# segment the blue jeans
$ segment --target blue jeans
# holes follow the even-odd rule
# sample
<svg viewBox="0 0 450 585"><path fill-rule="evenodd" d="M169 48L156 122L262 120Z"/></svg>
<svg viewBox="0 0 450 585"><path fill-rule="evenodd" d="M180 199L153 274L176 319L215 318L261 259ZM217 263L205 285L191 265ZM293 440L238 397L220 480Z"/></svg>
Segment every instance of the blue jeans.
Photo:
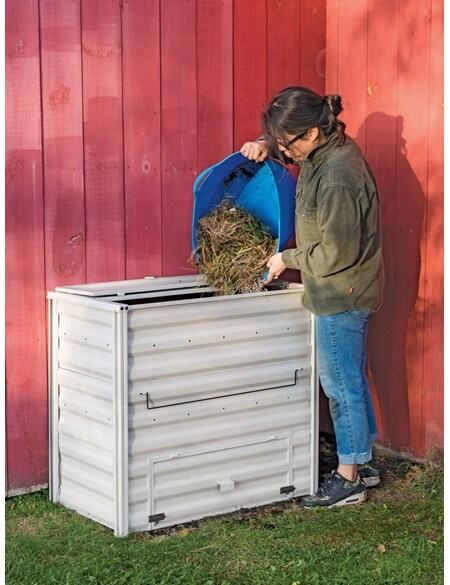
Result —
<svg viewBox="0 0 450 585"><path fill-rule="evenodd" d="M331 315L315 317L319 376L325 394L329 399L330 414L333 422L336 438L338 459L340 464L360 464L368 462L372 457L372 443L377 437L377 427L365 369L367 359L366 346L369 312L364 310L353 310Z"/></svg>

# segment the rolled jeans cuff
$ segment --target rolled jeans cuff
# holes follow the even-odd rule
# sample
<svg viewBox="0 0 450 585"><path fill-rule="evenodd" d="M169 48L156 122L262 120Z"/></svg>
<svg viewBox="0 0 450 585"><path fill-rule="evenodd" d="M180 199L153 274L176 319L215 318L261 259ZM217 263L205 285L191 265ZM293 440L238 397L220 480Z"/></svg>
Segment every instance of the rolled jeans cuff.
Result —
<svg viewBox="0 0 450 585"><path fill-rule="evenodd" d="M369 462L372 458L372 447L370 450L364 453L357 453L345 454L337 453L339 462L339 464L363 464Z"/></svg>

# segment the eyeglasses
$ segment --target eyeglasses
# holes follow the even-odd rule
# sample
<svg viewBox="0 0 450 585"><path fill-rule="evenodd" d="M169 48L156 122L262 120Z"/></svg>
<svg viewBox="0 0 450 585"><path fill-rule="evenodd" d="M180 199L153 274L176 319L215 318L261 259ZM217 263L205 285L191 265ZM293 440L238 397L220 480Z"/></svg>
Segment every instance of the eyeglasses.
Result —
<svg viewBox="0 0 450 585"><path fill-rule="evenodd" d="M288 149L297 141L307 134L307 131L297 135L286 143L284 143L281 141L277 139L276 140L277 143L281 146L286 149Z"/></svg>

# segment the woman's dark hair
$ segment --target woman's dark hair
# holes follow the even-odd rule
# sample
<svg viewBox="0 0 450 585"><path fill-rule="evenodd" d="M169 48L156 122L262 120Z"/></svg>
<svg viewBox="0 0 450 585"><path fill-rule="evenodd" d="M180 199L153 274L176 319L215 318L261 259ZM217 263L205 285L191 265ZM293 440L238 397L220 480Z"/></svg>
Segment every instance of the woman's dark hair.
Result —
<svg viewBox="0 0 450 585"><path fill-rule="evenodd" d="M346 124L336 118L343 110L340 95L327 95L323 97L308 88L297 86L285 88L272 99L262 117L264 133L269 140L284 140L286 135L300 135L307 132L308 128L318 127L324 136L328 136L337 131L344 133Z"/></svg>

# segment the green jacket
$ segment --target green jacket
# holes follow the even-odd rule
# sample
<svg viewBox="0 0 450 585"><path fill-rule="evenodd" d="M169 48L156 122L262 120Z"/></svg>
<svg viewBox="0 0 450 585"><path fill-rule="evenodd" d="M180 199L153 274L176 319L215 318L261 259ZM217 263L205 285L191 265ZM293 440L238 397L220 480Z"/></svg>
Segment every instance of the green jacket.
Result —
<svg viewBox="0 0 450 585"><path fill-rule="evenodd" d="M304 306L314 314L327 315L350 310L366 309L373 313L381 306L384 283L384 270L382 257L379 197L374 177L358 146L351 138L338 131L323 144L313 149L305 158L302 164L296 192L296 248L283 251L282 258L287 267L300 270L305 289Z"/></svg>

